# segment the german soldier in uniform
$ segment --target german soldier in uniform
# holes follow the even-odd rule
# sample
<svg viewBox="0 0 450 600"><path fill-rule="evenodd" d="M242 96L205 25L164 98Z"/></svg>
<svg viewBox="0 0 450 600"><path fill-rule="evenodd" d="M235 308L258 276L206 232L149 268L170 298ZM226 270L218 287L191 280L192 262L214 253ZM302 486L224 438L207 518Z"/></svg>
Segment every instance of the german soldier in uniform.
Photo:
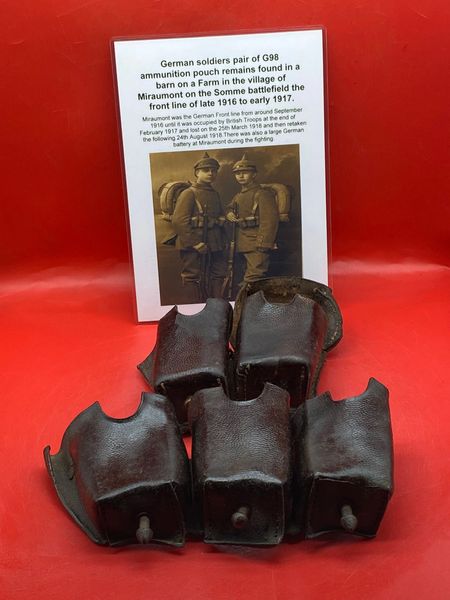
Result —
<svg viewBox="0 0 450 600"><path fill-rule="evenodd" d="M233 169L237 182L242 186L240 191L233 199L232 203L227 208L226 220L236 223L237 228L236 243L236 251L245 257L245 266L244 282L249 282L267 275L270 260L269 253L274 248L278 229L279 215L276 200L272 193L255 182L257 171L256 164L246 158L245 153L241 160L235 163Z"/></svg>
<svg viewBox="0 0 450 600"><path fill-rule="evenodd" d="M204 156L194 164L195 182L178 196L172 218L172 224L177 235L176 246L180 251L182 266L181 276L187 299L185 303L196 303L205 301L207 297L221 297L222 287L226 269L225 259L223 254L224 246L223 224L224 220L219 194L212 186L220 166L217 160L211 157L205 152Z"/></svg>

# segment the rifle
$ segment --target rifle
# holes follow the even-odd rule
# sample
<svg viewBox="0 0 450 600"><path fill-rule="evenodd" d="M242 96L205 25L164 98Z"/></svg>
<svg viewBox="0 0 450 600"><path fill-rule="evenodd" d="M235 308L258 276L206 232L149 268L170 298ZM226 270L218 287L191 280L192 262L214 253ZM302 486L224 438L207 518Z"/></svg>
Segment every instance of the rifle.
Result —
<svg viewBox="0 0 450 600"><path fill-rule="evenodd" d="M209 247L206 252L201 254L201 261L200 284L200 292L202 299L202 301L206 301L209 295L208 275L209 267ZM207 247L208 241L208 220L207 203L203 208L203 218L202 237L202 241Z"/></svg>
<svg viewBox="0 0 450 600"><path fill-rule="evenodd" d="M226 300L231 300L232 296L233 287L234 269L234 263L236 244L236 222L232 222L231 238L228 250L227 263L227 274L222 287L222 297L226 297ZM238 217L238 208L236 203L233 203L232 210L235 216ZM227 292L226 296L225 295L226 290Z"/></svg>

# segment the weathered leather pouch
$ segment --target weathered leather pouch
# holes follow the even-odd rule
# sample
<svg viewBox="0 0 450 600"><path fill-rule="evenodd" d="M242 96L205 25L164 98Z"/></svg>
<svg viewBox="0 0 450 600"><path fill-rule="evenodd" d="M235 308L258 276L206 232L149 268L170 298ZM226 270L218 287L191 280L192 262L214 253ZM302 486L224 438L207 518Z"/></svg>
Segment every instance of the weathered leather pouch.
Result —
<svg viewBox="0 0 450 600"><path fill-rule="evenodd" d="M358 396L334 402L329 392L308 400L297 410L292 419L294 444L294 520L298 529L309 539L328 532L345 531L366 537L375 536L393 490L393 470L392 435L388 399L388 390L372 377L365 392Z"/></svg>
<svg viewBox="0 0 450 600"><path fill-rule="evenodd" d="M229 399L221 388L208 389L197 392L190 403L189 415L193 436L192 459L194 498L199 512L200 529L204 531L204 542L261 545L279 543L283 537L291 506L290 489L290 460L291 456L288 395L285 391L271 384L266 384L260 397L243 402L236 402Z"/></svg>
<svg viewBox="0 0 450 600"><path fill-rule="evenodd" d="M176 306L159 321L156 344L152 352L138 367L155 391L168 397L174 405L177 417L180 423L185 424L187 420L186 402L197 390L221 385L228 391L229 352L228 343L232 322L232 308L226 300L209 298L203 310L193 315L184 315L179 313Z"/></svg>
<svg viewBox="0 0 450 600"><path fill-rule="evenodd" d="M124 419L116 419L106 416L98 403L93 404L74 419L65 432L59 452L52 456L48 445L44 451L45 461L60 500L74 520L95 543L113 546L134 543L147 543L151 540L179 546L185 544L185 509L190 501L190 475L189 462L172 405L168 400L156 394L144 393L136 414Z"/></svg>
<svg viewBox="0 0 450 600"><path fill-rule="evenodd" d="M236 394L238 399L250 398L259 394L265 382L269 381L287 390L290 395L291 406L296 406L314 394L321 369L328 351L337 344L342 335L342 316L329 288L321 284L299 278L280 277L260 280L246 285L241 291L236 301L232 340L235 350L234 358Z"/></svg>

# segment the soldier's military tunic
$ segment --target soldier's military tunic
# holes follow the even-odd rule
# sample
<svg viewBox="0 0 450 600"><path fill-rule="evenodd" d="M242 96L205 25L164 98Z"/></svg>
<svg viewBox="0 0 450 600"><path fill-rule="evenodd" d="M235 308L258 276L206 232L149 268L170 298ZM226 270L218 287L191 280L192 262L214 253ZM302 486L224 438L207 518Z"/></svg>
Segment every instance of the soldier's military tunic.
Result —
<svg viewBox="0 0 450 600"><path fill-rule="evenodd" d="M194 183L178 196L172 219L172 225L177 235L176 246L180 251L182 266L181 276L184 284L194 283L198 284L201 278L202 264L202 255L193 248L202 241L208 245L208 265L211 295L217 296L226 272L226 266L223 254L224 244L223 223L224 219L219 194L209 183ZM205 239L204 218L207 222L207 230Z"/></svg>
<svg viewBox="0 0 450 600"><path fill-rule="evenodd" d="M239 219L236 232L236 251L245 257L246 265L244 281L251 281L266 276L269 268L269 250L274 249L278 229L279 215L275 198L271 192L263 188L256 182L247 187L244 187L234 198L227 210L235 210Z"/></svg>

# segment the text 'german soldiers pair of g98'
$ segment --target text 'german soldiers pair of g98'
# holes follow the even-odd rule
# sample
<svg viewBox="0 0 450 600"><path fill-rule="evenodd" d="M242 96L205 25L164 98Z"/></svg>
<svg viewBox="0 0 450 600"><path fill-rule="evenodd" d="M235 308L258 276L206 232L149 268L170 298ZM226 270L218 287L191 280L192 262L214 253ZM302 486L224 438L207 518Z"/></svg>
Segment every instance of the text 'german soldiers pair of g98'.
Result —
<svg viewBox="0 0 450 600"><path fill-rule="evenodd" d="M328 286L298 278L259 279L242 288L234 309L223 299L209 299L201 312L191 316L180 314L175 306L159 323L156 346L139 368L156 393L144 393L138 412L126 419L112 419L103 413L98 403L91 405L67 427L59 453L51 456L49 446L44 451L46 463L61 501L78 525L97 543L111 545L158 542L181 546L188 534L210 543L273 545L290 536L311 538L328 532L349 532L366 538L375 536L393 489L392 460L392 439L387 388L372 378L363 394L335 402L328 393L314 397L316 384L327 353L342 337L342 316ZM192 457L189 461L180 430L189 426L192 433Z"/></svg>

